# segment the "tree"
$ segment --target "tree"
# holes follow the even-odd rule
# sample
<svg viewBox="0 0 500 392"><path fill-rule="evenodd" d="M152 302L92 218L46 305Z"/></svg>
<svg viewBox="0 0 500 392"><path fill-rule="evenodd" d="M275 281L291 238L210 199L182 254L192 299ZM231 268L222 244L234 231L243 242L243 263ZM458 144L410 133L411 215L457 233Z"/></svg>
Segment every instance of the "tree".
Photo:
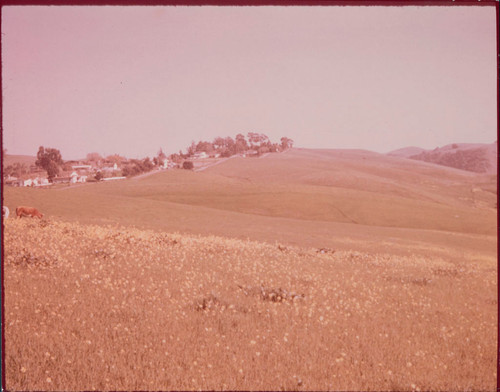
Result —
<svg viewBox="0 0 500 392"><path fill-rule="evenodd" d="M162 151L164 150L160 148L160 152L159 150L157 155L156 153L156 157L153 158L153 163L157 166L163 166L163 164L167 158L167 155Z"/></svg>
<svg viewBox="0 0 500 392"><path fill-rule="evenodd" d="M114 164L122 164L122 163L127 161L127 158L121 156L117 154L113 154L106 157L107 158L105 159Z"/></svg>
<svg viewBox="0 0 500 392"><path fill-rule="evenodd" d="M152 170L154 168L154 164L151 161L149 157L147 157L143 159L141 163L141 169L143 172L147 172Z"/></svg>
<svg viewBox="0 0 500 392"><path fill-rule="evenodd" d="M250 143L250 147L253 149L256 149L256 147L268 146L270 148L271 144L269 137L266 135L261 133L249 132L248 135L248 139Z"/></svg>
<svg viewBox="0 0 500 392"><path fill-rule="evenodd" d="M175 163L181 163L183 158L182 159L181 153L174 153L170 155L170 160Z"/></svg>
<svg viewBox="0 0 500 392"><path fill-rule="evenodd" d="M222 151L224 149L225 143L224 138L220 137L216 137L214 140L213 145L218 152Z"/></svg>
<svg viewBox="0 0 500 392"><path fill-rule="evenodd" d="M236 153L240 153L244 152L248 150L248 144L246 140L244 135L240 133L241 134L237 134L235 138L235 151Z"/></svg>
<svg viewBox="0 0 500 392"><path fill-rule="evenodd" d="M64 163L61 155L60 151L54 148L48 148L46 149L41 145L37 154L37 159L35 165L47 171L48 180L53 183L53 178L56 177L59 172L59 167Z"/></svg>
<svg viewBox="0 0 500 392"><path fill-rule="evenodd" d="M254 149L254 144L258 143L260 140L260 136L258 133L252 132L248 132L248 134L247 135L250 146L250 148Z"/></svg>
<svg viewBox="0 0 500 392"><path fill-rule="evenodd" d="M235 154L235 142L230 136L224 138L226 153L227 156L231 156Z"/></svg>
<svg viewBox="0 0 500 392"><path fill-rule="evenodd" d="M192 141L191 145L187 148L187 155L190 156L194 155L194 154L196 151L196 145L195 141Z"/></svg>
<svg viewBox="0 0 500 392"><path fill-rule="evenodd" d="M153 158L153 163L158 166L162 166L164 163L167 157L166 155L161 148L160 149L157 154L157 155L158 156Z"/></svg>
<svg viewBox="0 0 500 392"><path fill-rule="evenodd" d="M165 159L167 157L165 153L163 151L161 147L160 150L159 150L157 155L159 159Z"/></svg>
<svg viewBox="0 0 500 392"><path fill-rule="evenodd" d="M281 146L282 150L285 150L289 148L292 148L294 142L293 140L288 138L289 137L282 137L281 140Z"/></svg>
<svg viewBox="0 0 500 392"><path fill-rule="evenodd" d="M212 153L214 151L214 147L212 143L205 141L201 141L197 143L196 148L196 152L205 152L208 154Z"/></svg>
<svg viewBox="0 0 500 392"><path fill-rule="evenodd" d="M9 165L4 169L4 173L10 176L20 177L22 175L27 173L28 171L26 164L18 162L16 162L16 163Z"/></svg>
<svg viewBox="0 0 500 392"><path fill-rule="evenodd" d="M86 160L89 161L97 162L103 159L103 158L100 154L96 152L91 152L93 153L88 153L86 157Z"/></svg>

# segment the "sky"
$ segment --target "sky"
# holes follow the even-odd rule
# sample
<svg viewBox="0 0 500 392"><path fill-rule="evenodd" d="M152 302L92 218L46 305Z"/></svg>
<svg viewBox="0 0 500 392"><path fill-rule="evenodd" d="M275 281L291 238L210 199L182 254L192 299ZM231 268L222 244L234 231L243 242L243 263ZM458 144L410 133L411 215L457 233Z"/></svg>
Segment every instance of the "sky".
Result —
<svg viewBox="0 0 500 392"><path fill-rule="evenodd" d="M294 140L296 148L360 148L383 153L406 146L416 146L428 149L452 143L493 143L497 138L497 61L495 8L491 6L383 6L263 7L171 6L2 6L2 144L9 154L36 155L39 146L60 149L63 159L81 159L93 151L105 156L116 153L131 158L154 157L161 147L166 154L185 151L190 142L253 132L263 133L276 143L283 135Z"/></svg>

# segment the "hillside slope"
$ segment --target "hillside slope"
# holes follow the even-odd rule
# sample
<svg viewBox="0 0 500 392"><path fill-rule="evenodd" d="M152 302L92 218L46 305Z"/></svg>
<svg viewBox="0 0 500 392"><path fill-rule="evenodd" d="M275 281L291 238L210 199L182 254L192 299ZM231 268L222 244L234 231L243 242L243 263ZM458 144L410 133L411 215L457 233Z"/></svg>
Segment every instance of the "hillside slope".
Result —
<svg viewBox="0 0 500 392"><path fill-rule="evenodd" d="M497 301L496 256L480 260L477 253L465 258L449 254L444 258L424 256L352 251L319 252L315 249L282 246L210 236L204 237L138 230L124 227L104 227L48 220L8 220L5 225L5 378L9 390L403 390L416 390L415 384L423 390L493 390L496 380L496 351L493 342L497 335Z"/></svg>
<svg viewBox="0 0 500 392"><path fill-rule="evenodd" d="M494 176L481 175L427 163L360 150L322 150L294 149L284 154L266 156L265 158L253 161L242 159L235 159L230 162L208 169L207 173L219 175L251 184L269 185L279 190L280 186L297 189L305 189L299 187L307 187L317 192L347 192L352 197L372 201L395 198L400 200L437 203L443 206L472 207L485 207L494 208L496 200L496 180Z"/></svg>
<svg viewBox="0 0 500 392"><path fill-rule="evenodd" d="M496 252L496 177L484 176L422 162L363 151L294 149L282 154L273 154L257 159L235 158L201 172L178 170L162 172L134 181L87 184L83 186L51 189L5 188L5 203L12 211L18 205L32 205L39 208L49 217L94 224L120 224L158 230L251 239L270 242L276 241L303 246L369 249L392 247L392 252L406 252L409 248L439 251L440 245L465 251L472 249L487 253Z"/></svg>
<svg viewBox="0 0 500 392"><path fill-rule="evenodd" d="M6 154L2 156L2 163L4 168L15 163L25 164L28 167L35 164L36 160L36 156L22 155L16 155Z"/></svg>
<svg viewBox="0 0 500 392"><path fill-rule="evenodd" d="M409 157L420 153L426 151L425 149L419 147L411 146L409 147L402 148L395 150L391 151L386 155L399 157L410 158Z"/></svg>
<svg viewBox="0 0 500 392"><path fill-rule="evenodd" d="M419 151L411 147L390 152L388 155L399 156L455 168L478 173L492 174L496 174L497 170L497 143L486 144L455 143L431 150L423 150Z"/></svg>

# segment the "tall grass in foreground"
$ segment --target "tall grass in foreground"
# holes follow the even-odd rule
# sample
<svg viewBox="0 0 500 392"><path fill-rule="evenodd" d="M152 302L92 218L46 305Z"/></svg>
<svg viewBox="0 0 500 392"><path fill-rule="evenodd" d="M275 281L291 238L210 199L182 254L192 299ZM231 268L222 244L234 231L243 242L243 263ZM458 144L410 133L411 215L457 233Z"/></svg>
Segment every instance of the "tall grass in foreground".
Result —
<svg viewBox="0 0 500 392"><path fill-rule="evenodd" d="M188 390L202 389L259 390L494 390L496 386L497 289L495 260L446 260L414 255L403 257L379 254L297 248L212 237L199 237L113 227L85 226L54 221L7 220L5 228L5 333L6 387L10 390Z"/></svg>

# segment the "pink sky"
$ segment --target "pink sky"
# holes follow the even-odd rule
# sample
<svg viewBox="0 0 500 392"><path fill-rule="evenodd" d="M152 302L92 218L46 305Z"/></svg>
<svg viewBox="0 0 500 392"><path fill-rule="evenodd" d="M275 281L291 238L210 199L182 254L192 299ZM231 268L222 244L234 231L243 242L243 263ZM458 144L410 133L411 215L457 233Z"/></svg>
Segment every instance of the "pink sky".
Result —
<svg viewBox="0 0 500 392"><path fill-rule="evenodd" d="M431 148L455 142L491 143L497 139L496 104L497 91L495 7L491 6L473 7L145 7L8 6L2 8L3 142L9 153L35 155L40 145L60 149L64 159L82 158L91 151L107 155L116 153L135 158L154 156L161 147L167 154L185 149L192 140L212 140L217 136L234 136L238 133L263 132L276 142L283 136L291 137L299 148L359 148L382 152L408 146Z"/></svg>

